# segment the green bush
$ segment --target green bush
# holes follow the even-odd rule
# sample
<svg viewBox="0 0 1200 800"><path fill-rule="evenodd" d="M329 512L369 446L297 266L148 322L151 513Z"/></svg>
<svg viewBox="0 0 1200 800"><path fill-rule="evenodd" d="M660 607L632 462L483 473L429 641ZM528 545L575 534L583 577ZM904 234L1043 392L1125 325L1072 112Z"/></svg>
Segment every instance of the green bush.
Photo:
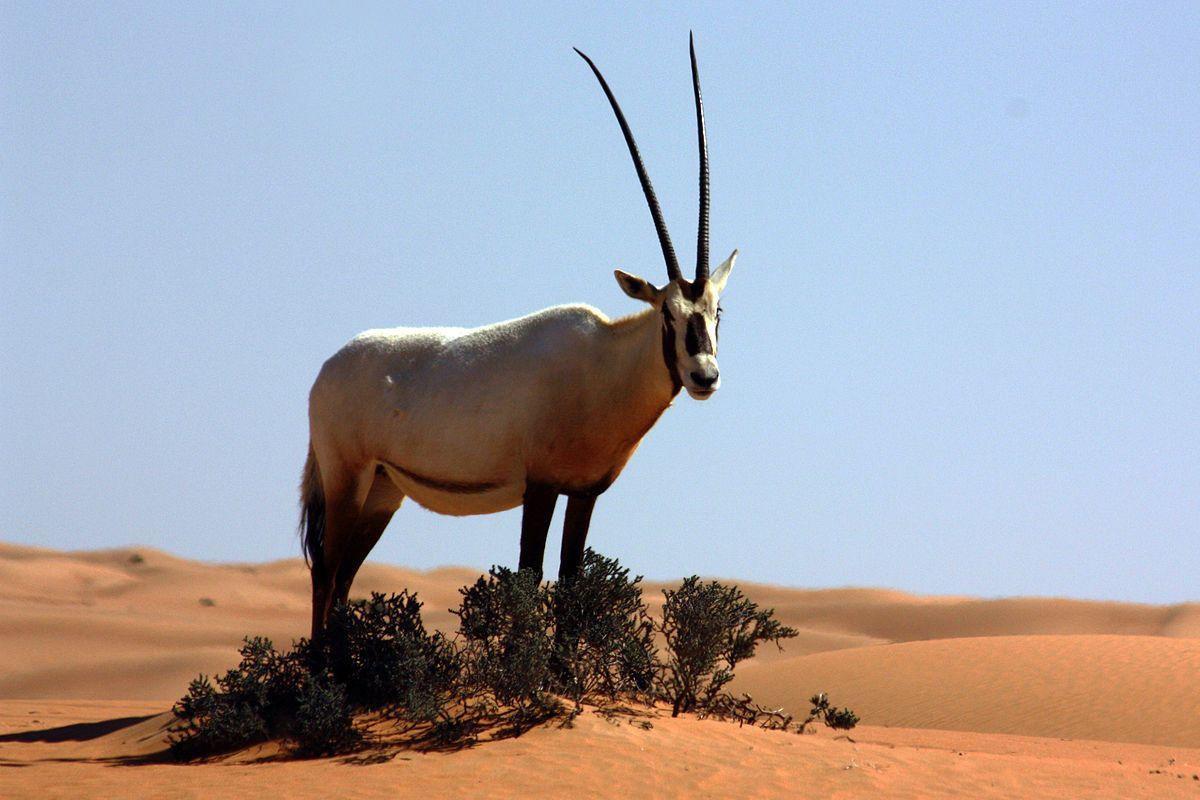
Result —
<svg viewBox="0 0 1200 800"><path fill-rule="evenodd" d="M819 720L832 729L841 729L846 730L853 729L857 724L859 720L858 716L848 708L839 708L831 706L827 694L823 692L813 696L810 700L811 708L809 716L800 727L801 731L811 722Z"/></svg>
<svg viewBox="0 0 1200 800"><path fill-rule="evenodd" d="M203 675L191 682L188 693L173 709L176 720L168 737L173 754L184 759L232 751L273 738L289 740L299 754L320 755L345 751L359 741L344 687L322 670L313 668L313 653L310 644L303 641L287 654L277 652L269 639L259 637L246 639L240 651L242 658L238 666L217 678L217 688Z"/></svg>
<svg viewBox="0 0 1200 800"><path fill-rule="evenodd" d="M266 740L269 736L266 721L258 711L248 705L231 702L229 697L217 691L207 676L201 675L190 683L188 693L175 704L173 711L176 720L167 736L172 753L181 758L188 759L236 750Z"/></svg>
<svg viewBox="0 0 1200 800"><path fill-rule="evenodd" d="M177 722L169 737L172 751L184 757L231 751L262 741L279 734L294 711L306 672L295 660L278 654L268 638L246 638L239 652L243 656L239 665L216 678L217 688L205 675L193 680L186 695L173 709Z"/></svg>
<svg viewBox="0 0 1200 800"><path fill-rule="evenodd" d="M286 655L276 651L271 640L263 636L245 639L239 651L242 657L238 667L225 673L217 680L224 694L231 702L252 709L269 721L273 718L286 718L295 708L300 688L307 679L309 671L304 662L303 648Z"/></svg>
<svg viewBox="0 0 1200 800"><path fill-rule="evenodd" d="M459 590L463 601L453 613L460 619L459 632L463 642L467 685L476 689L490 691L498 702L525 712L544 711L555 704L547 694L552 687L551 660L553 651L551 597L535 570L514 571L494 566L486 577L481 577L471 586Z"/></svg>
<svg viewBox="0 0 1200 800"><path fill-rule="evenodd" d="M439 631L431 634L426 631L420 612L422 605L415 596L406 592L388 595L373 592L369 599L336 606L331 613L323 643L323 658L335 680L345 686L350 704L366 710L384 710L392 716L415 721L429 721L435 719L462 672L462 658L453 645Z"/></svg>
<svg viewBox="0 0 1200 800"><path fill-rule="evenodd" d="M555 671L561 690L578 704L585 696L608 700L649 695L652 690L657 654L654 642L654 629L642 596L640 575L630 581L629 570L621 567L618 561L604 557L589 548L585 552L579 573L555 585L552 591L555 631Z"/></svg>
<svg viewBox="0 0 1200 800"><path fill-rule="evenodd" d="M780 640L797 636L797 630L783 625L775 619L773 609L761 609L747 598L736 586L726 586L717 582L701 583L696 575L685 580L678 590L664 590L665 601L661 618L655 627L665 640L668 658L660 671L661 694L672 704L674 714L701 709L713 703L734 676L733 670L739 662L751 657L760 643L772 640L778 647Z"/></svg>
<svg viewBox="0 0 1200 800"><path fill-rule="evenodd" d="M410 593L379 595L334 608L320 645L301 639L289 652L279 653L267 638L245 639L239 665L215 679L199 676L174 707L175 721L168 736L173 753L185 759L232 751L273 738L283 739L297 754L315 756L343 753L363 745L363 736L354 724L354 714L369 711L409 723L425 746L455 746L489 727L515 734L563 710L556 696L599 703L625 698L651 703L663 698L672 704L673 716L686 711L782 730L791 729L792 716L758 706L747 695L737 699L725 691L738 663L752 656L761 642L778 642L797 635L733 587L688 577L677 590L666 590L661 619L652 621L642 597L641 578L589 549L578 574L553 587L542 583L537 573L496 568L460 591L459 632L454 641L424 628L419 600ZM831 707L825 694L814 695L812 712L799 729L818 719L832 728L850 729L859 721L852 711ZM655 649L656 634L665 643L665 662Z"/></svg>
<svg viewBox="0 0 1200 800"><path fill-rule="evenodd" d="M308 756L321 756L338 754L352 749L361 742L361 735L353 726L353 708L348 700L346 688L326 673L313 672L303 684L297 696L297 708L289 732L297 744L297 753Z"/></svg>

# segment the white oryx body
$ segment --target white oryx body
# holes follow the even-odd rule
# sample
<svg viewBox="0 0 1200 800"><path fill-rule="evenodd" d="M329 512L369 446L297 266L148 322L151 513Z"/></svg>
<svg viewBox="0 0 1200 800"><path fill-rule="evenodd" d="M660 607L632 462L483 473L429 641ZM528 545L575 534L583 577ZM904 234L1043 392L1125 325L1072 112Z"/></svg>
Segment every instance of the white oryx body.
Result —
<svg viewBox="0 0 1200 800"><path fill-rule="evenodd" d="M566 492L603 488L615 478L645 434L676 394L662 355L661 315L650 309L614 322L589 306L570 305L550 308L521 318L474 329L402 328L366 331L326 362L310 394L311 440L319 464L356 463L366 484L378 465L403 494L435 513L459 515L495 513L521 505L528 479L554 485Z"/></svg>
<svg viewBox="0 0 1200 800"><path fill-rule="evenodd" d="M354 338L324 364L309 395L310 445L302 483L301 529L313 579L313 637L321 635L332 603L346 600L354 575L406 496L433 512L456 515L486 514L523 506L519 568L541 571L548 528L558 496L568 497L559 578L574 575L581 564L594 501L616 479L646 433L683 388L695 399L709 398L720 386L716 347L721 297L737 252L710 274L708 256L708 167L700 87L693 46L691 54L700 156L700 210L695 280L682 276L658 203L624 115L599 70L583 52L617 116L651 212L667 266L669 282L661 288L617 269L616 280L625 294L651 307L614 321L586 304L557 306L513 320L476 328L398 328L367 331Z"/></svg>

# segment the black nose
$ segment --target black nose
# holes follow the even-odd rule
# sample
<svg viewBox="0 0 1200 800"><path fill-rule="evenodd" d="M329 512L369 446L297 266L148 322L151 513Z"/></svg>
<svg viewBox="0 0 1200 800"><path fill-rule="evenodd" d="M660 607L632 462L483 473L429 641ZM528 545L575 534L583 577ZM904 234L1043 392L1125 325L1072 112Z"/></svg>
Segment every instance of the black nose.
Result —
<svg viewBox="0 0 1200 800"><path fill-rule="evenodd" d="M694 371L689 374L692 380L698 387L707 389L713 386L719 380L719 373L714 371L711 375L698 371Z"/></svg>

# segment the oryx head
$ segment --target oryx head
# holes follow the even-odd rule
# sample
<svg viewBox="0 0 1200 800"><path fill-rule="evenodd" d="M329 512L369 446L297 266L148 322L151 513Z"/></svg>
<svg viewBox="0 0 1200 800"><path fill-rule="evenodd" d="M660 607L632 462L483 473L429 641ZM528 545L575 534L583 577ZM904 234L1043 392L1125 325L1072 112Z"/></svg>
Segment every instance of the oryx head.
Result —
<svg viewBox="0 0 1200 800"><path fill-rule="evenodd" d="M694 43L690 36L690 52L698 132L700 175L699 184L699 218L695 278L689 281L682 275L657 199L630 128L616 99L603 76L589 57L576 48L576 52L587 62L599 81L619 122L654 221L667 269L668 283L660 289L644 279L619 270L614 271L618 282L628 296L649 303L661 311L663 328L663 352L666 365L677 388L683 386L694 399L708 399L721 384L716 356L720 313L719 301L737 256L736 249L710 276L709 265L709 175L705 125Z"/></svg>

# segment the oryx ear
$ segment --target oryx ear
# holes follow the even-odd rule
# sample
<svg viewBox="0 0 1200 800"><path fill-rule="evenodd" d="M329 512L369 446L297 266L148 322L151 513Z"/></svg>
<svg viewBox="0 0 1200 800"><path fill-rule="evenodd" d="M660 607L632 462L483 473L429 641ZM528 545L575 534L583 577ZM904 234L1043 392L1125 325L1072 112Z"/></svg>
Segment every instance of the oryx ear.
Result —
<svg viewBox="0 0 1200 800"><path fill-rule="evenodd" d="M735 249L726 260L717 267L711 275L710 279L719 295L723 292L730 273L738 255L738 251Z"/></svg>
<svg viewBox="0 0 1200 800"><path fill-rule="evenodd" d="M616 268L614 274L619 285L623 292L631 298L653 304L658 298L660 290L646 280Z"/></svg>

